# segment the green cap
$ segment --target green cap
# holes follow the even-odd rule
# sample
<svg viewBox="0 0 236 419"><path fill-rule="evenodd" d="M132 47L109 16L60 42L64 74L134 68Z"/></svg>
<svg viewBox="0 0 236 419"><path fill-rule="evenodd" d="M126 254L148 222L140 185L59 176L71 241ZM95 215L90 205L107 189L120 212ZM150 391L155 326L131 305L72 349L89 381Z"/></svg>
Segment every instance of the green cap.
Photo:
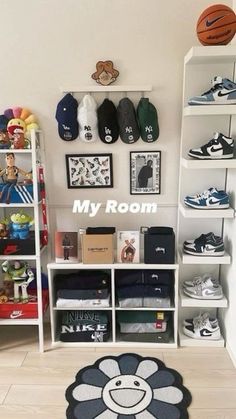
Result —
<svg viewBox="0 0 236 419"><path fill-rule="evenodd" d="M139 122L141 137L143 141L148 142L153 142L157 140L159 136L159 131L158 118L157 111L155 107L152 103L150 103L148 98L141 98L138 105L137 110L138 122Z"/></svg>

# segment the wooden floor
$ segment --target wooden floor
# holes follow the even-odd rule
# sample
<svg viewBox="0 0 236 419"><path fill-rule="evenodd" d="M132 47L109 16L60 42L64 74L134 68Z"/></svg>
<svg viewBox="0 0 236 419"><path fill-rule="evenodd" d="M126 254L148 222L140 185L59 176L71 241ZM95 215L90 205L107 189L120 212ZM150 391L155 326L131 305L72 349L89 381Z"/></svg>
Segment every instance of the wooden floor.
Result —
<svg viewBox="0 0 236 419"><path fill-rule="evenodd" d="M37 352L36 329L27 326L18 328L11 326L2 326L0 334L0 419L65 419L65 413L67 405L65 398L65 390L73 381L78 370L85 366L93 363L98 358L110 354L117 355L123 352L133 352L130 348L121 350L116 348L108 349L99 348L67 349L50 349L50 342L49 331L46 331L46 351L43 355ZM211 349L207 348L184 348L180 349L156 350L132 350L143 356L153 356L163 360L168 367L176 369L183 377L185 386L192 392L193 400L189 411L191 419L236 419L236 371L226 350L222 348Z"/></svg>

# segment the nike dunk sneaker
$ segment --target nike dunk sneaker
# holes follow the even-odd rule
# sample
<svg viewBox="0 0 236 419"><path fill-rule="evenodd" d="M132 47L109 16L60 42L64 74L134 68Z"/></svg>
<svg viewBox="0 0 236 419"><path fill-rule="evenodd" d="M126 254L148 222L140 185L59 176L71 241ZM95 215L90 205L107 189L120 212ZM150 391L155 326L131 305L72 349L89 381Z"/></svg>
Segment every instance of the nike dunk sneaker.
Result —
<svg viewBox="0 0 236 419"><path fill-rule="evenodd" d="M221 76L216 76L212 81L212 88L206 92L199 96L196 96L188 100L188 105L206 105L215 104L213 105L222 104L236 104L236 83L226 78L222 78Z"/></svg>
<svg viewBox="0 0 236 419"><path fill-rule="evenodd" d="M218 326L218 319L216 318L210 317L210 314L206 312L205 313L201 313L193 318L188 318L183 320L183 326L189 326L196 325L201 319L202 318L204 320L208 318L209 318L210 322Z"/></svg>
<svg viewBox="0 0 236 419"><path fill-rule="evenodd" d="M183 333L187 336L191 337L191 338L207 340L219 340L221 337L220 328L218 323L212 322L211 321L208 317L206 318L201 317L197 322L191 325L189 325L183 326Z"/></svg>
<svg viewBox="0 0 236 419"><path fill-rule="evenodd" d="M188 153L189 156L199 159L228 159L233 158L234 154L234 139L226 136L221 133L216 132L211 140L207 143L199 148L191 149Z"/></svg>
<svg viewBox="0 0 236 419"><path fill-rule="evenodd" d="M184 242L184 244L183 249L185 253L197 256L223 256L225 252L224 243L222 238L218 236L216 236L212 233L208 233L207 235L202 234L201 236L194 240L189 240Z"/></svg>
<svg viewBox="0 0 236 419"><path fill-rule="evenodd" d="M229 208L229 197L227 193L223 190L217 190L219 189L213 187L205 191L200 194L198 194L191 196L186 196L184 200L185 205L192 208L199 209L225 209Z"/></svg>

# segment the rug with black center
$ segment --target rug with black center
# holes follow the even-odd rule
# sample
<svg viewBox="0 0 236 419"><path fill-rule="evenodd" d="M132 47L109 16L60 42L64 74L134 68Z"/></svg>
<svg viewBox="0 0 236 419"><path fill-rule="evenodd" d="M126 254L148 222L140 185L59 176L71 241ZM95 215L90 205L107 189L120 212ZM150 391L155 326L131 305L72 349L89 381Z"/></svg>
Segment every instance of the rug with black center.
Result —
<svg viewBox="0 0 236 419"><path fill-rule="evenodd" d="M191 401L191 394L182 384L182 378L180 374L174 370L167 368L163 362L156 358L144 357L134 354L124 354L118 357L110 356L101 358L92 365L86 367L79 371L77 375L74 383L70 385L66 391L66 398L69 404L67 410L67 419L73 419L178 419L189 419L187 408Z"/></svg>

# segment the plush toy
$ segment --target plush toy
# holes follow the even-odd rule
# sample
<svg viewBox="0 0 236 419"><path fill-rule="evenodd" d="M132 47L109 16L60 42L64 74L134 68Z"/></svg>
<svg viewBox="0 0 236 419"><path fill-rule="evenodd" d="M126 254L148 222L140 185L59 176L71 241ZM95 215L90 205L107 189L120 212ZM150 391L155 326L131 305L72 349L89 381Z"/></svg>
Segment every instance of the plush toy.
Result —
<svg viewBox="0 0 236 419"><path fill-rule="evenodd" d="M11 147L11 143L7 129L8 120L5 115L0 115L0 149L8 149Z"/></svg>
<svg viewBox="0 0 236 419"><path fill-rule="evenodd" d="M11 191L17 183L18 179L18 175L19 173L29 179L33 178L32 177L32 173L30 172L26 172L16 166L15 165L15 157L14 153L10 152L6 154L6 168L0 171L0 176L1 176L5 175L6 177L2 190L0 193L0 202L3 197L5 192L7 193L5 201L8 205L10 202Z"/></svg>
<svg viewBox="0 0 236 419"><path fill-rule="evenodd" d="M10 233L10 238L13 239L25 239L29 238L30 232L30 228L33 224L34 222L33 218L26 213L21 212L21 213L12 214L10 217L9 227Z"/></svg>
<svg viewBox="0 0 236 419"><path fill-rule="evenodd" d="M39 130L36 116L28 109L19 107L13 107L5 110L4 115L9 121L7 125L7 130L10 136L11 136L12 144L11 148L18 149L29 148L31 147L30 138L30 133L31 129Z"/></svg>
<svg viewBox="0 0 236 419"><path fill-rule="evenodd" d="M4 281L12 281L14 285L14 303L28 303L29 299L27 291L27 288L30 282L34 281L34 274L27 262L23 261L16 260L14 261L6 261L2 263L2 269L6 274Z"/></svg>
<svg viewBox="0 0 236 419"><path fill-rule="evenodd" d="M107 86L108 85L109 85L115 81L119 75L119 71L115 69L114 69L112 61L100 61L96 63L96 69L97 71L90 76L99 84Z"/></svg>

